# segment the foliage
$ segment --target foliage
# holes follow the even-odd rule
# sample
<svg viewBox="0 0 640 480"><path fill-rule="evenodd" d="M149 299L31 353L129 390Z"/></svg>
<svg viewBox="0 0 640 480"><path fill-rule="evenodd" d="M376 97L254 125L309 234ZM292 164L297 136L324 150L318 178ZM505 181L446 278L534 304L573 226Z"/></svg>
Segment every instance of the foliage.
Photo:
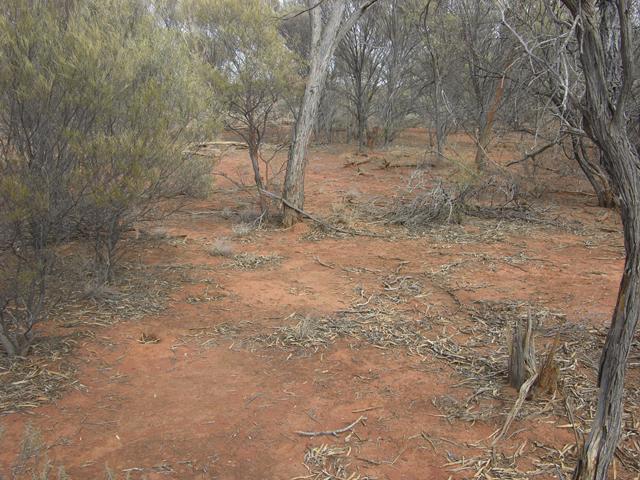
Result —
<svg viewBox="0 0 640 480"><path fill-rule="evenodd" d="M271 5L263 0L187 0L183 6L183 14L194 50L201 56L211 69L211 77L219 94L225 126L239 135L246 141L257 187L260 193L269 181L270 171L269 162L263 158L260 151L268 124L279 113L276 109L280 100L287 95L296 81L296 57L285 45L284 39L278 30L278 21ZM266 199L260 194L263 213L266 213ZM261 161L265 169L261 173Z"/></svg>
<svg viewBox="0 0 640 480"><path fill-rule="evenodd" d="M127 0L45 2L34 0L7 0L0 9L0 260L0 342L9 355L26 354L33 337L32 327L44 316L48 277L56 257L56 246L72 238L86 239L94 245L99 282L111 280L117 241L133 222L146 218L163 199L185 192L196 181L186 172L197 171L195 160L181 153L209 123L203 115L210 96L202 87L202 73L175 32L161 28L143 1Z"/></svg>

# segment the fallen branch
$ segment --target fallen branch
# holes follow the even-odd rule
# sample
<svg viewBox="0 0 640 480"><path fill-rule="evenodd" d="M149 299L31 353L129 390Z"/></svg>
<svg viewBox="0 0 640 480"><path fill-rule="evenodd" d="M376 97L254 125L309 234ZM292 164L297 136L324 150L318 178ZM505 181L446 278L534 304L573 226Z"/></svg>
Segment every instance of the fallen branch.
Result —
<svg viewBox="0 0 640 480"><path fill-rule="evenodd" d="M515 418L529 394L532 387L535 383L538 377L538 373L536 372L522 385L519 391L519 395L512 409L507 418L503 427L492 443L494 447L503 437L506 434Z"/></svg>
<svg viewBox="0 0 640 480"><path fill-rule="evenodd" d="M536 156L542 153L552 147L562 142L565 137L561 136L556 140L544 145L533 151L526 154L520 159L512 161L506 164L506 168L516 164L522 163L530 159L535 159Z"/></svg>
<svg viewBox="0 0 640 480"><path fill-rule="evenodd" d="M329 229L337 232L346 234L379 238L385 238L385 236L372 233L353 230L347 230L330 224L295 206L283 198L271 192L261 189L260 192L269 197L282 202L283 204L299 213L309 219Z"/></svg>
<svg viewBox="0 0 640 480"><path fill-rule="evenodd" d="M354 159L350 161L346 161L343 166L344 167L359 166L370 162L375 159L371 157L364 157L366 158L360 160L356 159Z"/></svg>
<svg viewBox="0 0 640 480"><path fill-rule="evenodd" d="M346 432L350 430L362 421L364 421L368 418L365 416L360 416L358 419L347 426L343 428L338 429L329 431L309 432L303 431L297 431L294 433L304 436L317 436L328 435L337 436L338 434Z"/></svg>
<svg viewBox="0 0 640 480"><path fill-rule="evenodd" d="M381 169L398 168L417 168L421 166L421 162L413 161L399 162L395 163L385 158L381 167Z"/></svg>
<svg viewBox="0 0 640 480"><path fill-rule="evenodd" d="M322 261L321 260L318 256L314 256L313 258L316 262L322 266L333 269L335 268L335 265L329 264Z"/></svg>
<svg viewBox="0 0 640 480"><path fill-rule="evenodd" d="M236 141L230 141L216 140L218 141L203 142L197 145L199 148L214 147L231 147L243 149L249 148L246 142Z"/></svg>

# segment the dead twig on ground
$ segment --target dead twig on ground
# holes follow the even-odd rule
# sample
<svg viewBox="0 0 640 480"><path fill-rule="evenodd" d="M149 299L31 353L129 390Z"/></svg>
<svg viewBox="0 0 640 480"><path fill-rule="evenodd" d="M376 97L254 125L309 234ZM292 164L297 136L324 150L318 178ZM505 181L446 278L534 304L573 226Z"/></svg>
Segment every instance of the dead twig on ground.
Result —
<svg viewBox="0 0 640 480"><path fill-rule="evenodd" d="M351 423L347 426L339 429L327 431L310 432L302 431L296 431L295 433L302 436L306 436L310 437L328 435L336 436L341 433L349 431L355 427L358 423L366 421L367 417L365 416L360 416L358 419Z"/></svg>

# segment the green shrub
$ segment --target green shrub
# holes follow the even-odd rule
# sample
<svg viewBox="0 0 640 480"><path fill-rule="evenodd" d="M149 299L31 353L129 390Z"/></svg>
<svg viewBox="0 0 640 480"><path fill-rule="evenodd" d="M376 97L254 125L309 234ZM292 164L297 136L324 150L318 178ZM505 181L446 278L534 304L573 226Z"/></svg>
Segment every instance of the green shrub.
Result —
<svg viewBox="0 0 640 480"><path fill-rule="evenodd" d="M112 279L117 244L123 234L133 223L161 213L160 203L169 198L192 191L203 171L202 159L184 153L188 144L201 139L201 132L210 129L211 98L202 69L181 40L181 32L162 25L143 0L99 0L73 1L5 0L0 8L0 345L10 355L25 354L33 338L33 325L42 318L46 303L47 279L55 259L56 246L72 237L86 240L93 244L99 281Z"/></svg>

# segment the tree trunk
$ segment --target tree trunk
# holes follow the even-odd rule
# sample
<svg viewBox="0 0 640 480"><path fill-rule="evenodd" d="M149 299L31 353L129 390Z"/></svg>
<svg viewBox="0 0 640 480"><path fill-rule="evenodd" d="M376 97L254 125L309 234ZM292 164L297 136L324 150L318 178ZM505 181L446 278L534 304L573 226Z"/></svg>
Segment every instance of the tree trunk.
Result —
<svg viewBox="0 0 640 480"><path fill-rule="evenodd" d="M337 46L340 41L359 19L377 0L364 0L347 19L343 21L346 4L345 0L335 0L331 2L325 2L331 10L326 25L322 29L322 16L321 5L309 0L308 5L311 18L311 31L310 70L298 118L294 129L292 142L289 152L283 194L283 225L287 228L300 220L299 212L289 207L286 203L302 210L304 206L304 179L307 160L307 151L315 122L317 118L319 104L326 80L330 64Z"/></svg>
<svg viewBox="0 0 640 480"><path fill-rule="evenodd" d="M616 306L601 358L598 382L599 389L597 410L589 436L581 452L573 479L578 480L605 480L621 434L623 406L623 394L626 365L640 314L640 258L638 254L640 246L640 216L638 210L640 203L640 177L638 170L640 163L624 133L614 130L614 135L608 136L608 149L605 153L609 165L620 167L620 173L625 172L623 176L617 176L618 188L621 198L621 213L624 231L626 258Z"/></svg>
<svg viewBox="0 0 640 480"><path fill-rule="evenodd" d="M383 135L384 133L383 144L385 147L391 144L395 136L395 111L394 113L396 99L395 88L396 88L395 75L395 62L389 67L390 71L387 81L385 100L383 107Z"/></svg>
<svg viewBox="0 0 640 480"><path fill-rule="evenodd" d="M302 106L291 147L289 151L284 187L283 198L289 203L299 208L304 206L304 179L307 160L307 151L318 110L319 102L328 64L328 60L321 65L313 66L310 75L305 92ZM283 225L290 226L299 221L298 212L290 208L285 203Z"/></svg>
<svg viewBox="0 0 640 480"><path fill-rule="evenodd" d="M440 161L442 158L442 154L446 139L446 126L441 114L440 105L441 84L438 70L435 68L435 78L433 89L434 114L433 118L435 134L436 157L436 161Z"/></svg>
<svg viewBox="0 0 640 480"><path fill-rule="evenodd" d="M257 146L253 145L249 145L249 154L254 174L254 178L256 186L258 192L261 214L266 216L268 213L268 205L267 200L264 194L264 185L260 171L259 160L259 151Z"/></svg>
<svg viewBox="0 0 640 480"><path fill-rule="evenodd" d="M595 165L589 160L587 151L582 140L573 134L571 139L574 158L587 178L593 188L598 200L598 206L605 208L613 208L616 206L615 197L610 185L607 175L599 167Z"/></svg>
<svg viewBox="0 0 640 480"><path fill-rule="evenodd" d="M605 480L619 441L622 425L624 381L627 361L640 314L640 157L629 137L626 112L626 104L632 96L634 73L633 62L634 54L630 7L625 0L595 2L594 0L562 0L570 12L579 19L576 35L580 46L580 57L585 83L585 104L583 110L586 131L603 152L602 163L609 176L619 198L624 234L626 258L616 305L602 354L598 379L598 405L588 438L580 453L574 475L574 480Z"/></svg>
<svg viewBox="0 0 640 480"><path fill-rule="evenodd" d="M364 94L359 91L358 98L357 104L358 102L357 108L358 148L360 153L364 152L367 145L367 127L366 108L364 105Z"/></svg>
<svg viewBox="0 0 640 480"><path fill-rule="evenodd" d="M0 325L0 346L2 346L5 351L6 355L10 358L16 356L17 352L16 347L9 336L4 334L2 330L4 329Z"/></svg>
<svg viewBox="0 0 640 480"><path fill-rule="evenodd" d="M606 480L609 466L614 456L621 432L623 407L623 395L625 372L630 347L632 343L639 316L638 299L640 295L640 284L638 248L640 247L640 224L637 213L624 208L625 240L627 255L616 306L602 356L598 381L599 385L598 406L589 436L581 452L573 478L577 480Z"/></svg>
<svg viewBox="0 0 640 480"><path fill-rule="evenodd" d="M487 159L487 149L490 142L496 114L503 97L505 86L505 78L503 77L497 85L492 104L485 117L480 129L478 140L475 160L476 166L479 171L483 171L486 167Z"/></svg>
<svg viewBox="0 0 640 480"><path fill-rule="evenodd" d="M292 143L289 152L284 186L283 197L286 202L283 207L284 211L283 224L288 227L299 221L299 213L285 204L288 203L302 210L304 203L304 179L307 160L307 151L314 126L317 118L319 105L329 69L329 65L338 42L337 35L345 8L345 4L341 1L332 5L333 10L326 26L322 29L321 9L316 6L310 10L312 35L310 71L294 132Z"/></svg>

